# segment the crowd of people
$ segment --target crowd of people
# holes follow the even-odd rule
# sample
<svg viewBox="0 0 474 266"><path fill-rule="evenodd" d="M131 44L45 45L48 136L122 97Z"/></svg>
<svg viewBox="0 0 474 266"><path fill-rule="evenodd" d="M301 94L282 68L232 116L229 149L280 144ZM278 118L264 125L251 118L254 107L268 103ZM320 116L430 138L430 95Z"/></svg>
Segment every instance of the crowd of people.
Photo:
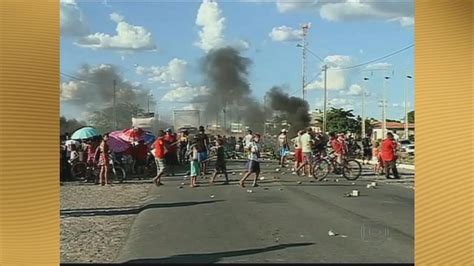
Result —
<svg viewBox="0 0 474 266"><path fill-rule="evenodd" d="M258 178L260 174L260 161L262 150L262 136L249 130L244 137L209 136L205 131L204 127L200 125L198 134L192 136L185 130L178 134L174 133L172 129L160 130L154 143L150 146L146 145L143 140L135 142L126 151L115 154L117 160L122 163L126 171L135 174L142 175L145 168L155 163L156 167L156 175L152 181L158 186L163 185L162 180L163 174L174 175L176 165L189 166L189 174L191 178L190 187L199 187L197 177L207 175L210 159L215 160L214 167L210 180L211 184L215 182L218 174L222 174L225 178L224 184L229 184L226 162L227 158L226 151L231 150L243 152L247 160L245 173L239 182L240 186L245 187L245 182L250 176L254 175L252 186L258 186ZM312 176L312 161L314 155L327 156L328 149L335 157L336 162L340 164L349 155L351 143L355 143L352 137L342 133L337 134L333 132L326 135L315 131L310 127L298 131L296 137L289 139L287 130L283 128L277 139L279 163L280 167L287 167L287 161L291 151L294 150L294 157L293 174ZM70 140L67 133L64 137L64 148L61 153L61 159L66 161L69 166L79 159L86 162L88 166L97 166L100 170L97 182L101 185L110 184L109 175L109 159L108 134L81 141ZM363 165L374 159L378 162L374 167L375 172L390 178L389 173L393 173L394 178L400 178L396 167L397 153L398 146L391 133L387 133L387 138L382 141L372 141L369 134L362 139Z"/></svg>
<svg viewBox="0 0 474 266"><path fill-rule="evenodd" d="M323 157L327 155L328 148L335 157L337 163L342 164L344 159L353 154L358 145L353 137L343 132L339 133L331 132L327 135L314 131L310 126L309 128L298 131L297 136L290 140L294 148L294 174L301 175L301 171L306 175L311 176L313 170L311 166L313 156L318 155ZM396 166L398 145L394 138L393 134L389 132L384 140L380 141L372 141L369 134L362 138L362 163L367 164L373 160L377 161L374 167L375 174L385 174L386 178L390 179L390 172L393 172L393 178L400 179ZM280 162L280 167L285 167L285 162L290 150L290 142L287 135L287 130L283 129L278 137Z"/></svg>

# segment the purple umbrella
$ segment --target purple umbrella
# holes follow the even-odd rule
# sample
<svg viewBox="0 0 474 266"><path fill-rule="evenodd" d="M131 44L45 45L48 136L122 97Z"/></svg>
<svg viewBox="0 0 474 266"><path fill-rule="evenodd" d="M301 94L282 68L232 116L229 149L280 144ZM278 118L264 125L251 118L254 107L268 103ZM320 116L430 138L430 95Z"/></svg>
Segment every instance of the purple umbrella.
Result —
<svg viewBox="0 0 474 266"><path fill-rule="evenodd" d="M118 137L122 132L120 131L114 131L116 132L111 132L109 135L109 139L107 143L108 143L110 150L112 150L114 152L123 152L127 150L131 145L131 144L125 141Z"/></svg>

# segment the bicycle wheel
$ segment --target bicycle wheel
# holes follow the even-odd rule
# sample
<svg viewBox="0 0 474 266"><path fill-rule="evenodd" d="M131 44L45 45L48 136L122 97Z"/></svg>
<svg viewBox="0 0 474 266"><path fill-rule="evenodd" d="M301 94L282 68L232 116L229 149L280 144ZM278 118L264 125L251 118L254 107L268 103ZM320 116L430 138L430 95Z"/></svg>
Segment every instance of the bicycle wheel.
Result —
<svg viewBox="0 0 474 266"><path fill-rule="evenodd" d="M360 177L362 170L362 168L359 162L355 160L346 160L342 169L342 173L345 178L352 181L357 179Z"/></svg>
<svg viewBox="0 0 474 266"><path fill-rule="evenodd" d="M126 176L125 170L120 166L113 166L115 167L111 169L112 171L110 172L111 178L114 181L118 181L119 183L123 183Z"/></svg>
<svg viewBox="0 0 474 266"><path fill-rule="evenodd" d="M74 164L73 164L71 168L71 175L73 179L85 179L87 174L87 164L83 162L78 162Z"/></svg>
<svg viewBox="0 0 474 266"><path fill-rule="evenodd" d="M325 179L329 173L330 168L329 163L327 160L322 160L315 162L313 166L313 178L314 178L319 181L321 181Z"/></svg>

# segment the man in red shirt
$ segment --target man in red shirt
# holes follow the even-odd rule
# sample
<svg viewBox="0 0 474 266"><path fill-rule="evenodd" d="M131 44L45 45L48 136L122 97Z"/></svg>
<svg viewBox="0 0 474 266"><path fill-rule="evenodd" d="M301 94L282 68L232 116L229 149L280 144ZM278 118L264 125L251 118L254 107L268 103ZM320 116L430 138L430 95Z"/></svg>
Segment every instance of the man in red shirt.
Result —
<svg viewBox="0 0 474 266"><path fill-rule="evenodd" d="M166 146L164 138L165 134L163 130L160 130L158 134L158 138L156 140L153 145L154 146L154 150L153 154L155 158L155 162L157 167L157 175L153 180L157 186L163 185L161 182L161 178L167 169L165 161L165 154L168 152Z"/></svg>
<svg viewBox="0 0 474 266"><path fill-rule="evenodd" d="M396 162L397 158L396 153L397 144L394 140L394 138L393 134L389 132L388 134L387 132L387 138L382 142L380 150L382 161L383 159L384 165L385 175L387 179L390 179L389 169L390 170L391 168L394 176L394 179L400 179L396 166Z"/></svg>
<svg viewBox="0 0 474 266"><path fill-rule="evenodd" d="M178 151L178 145L177 134L173 133L171 128L167 128L166 131L164 138L165 144L168 149L168 151L165 155L165 159L166 163L170 168L170 172L174 175L174 169L173 169L178 163L177 151Z"/></svg>

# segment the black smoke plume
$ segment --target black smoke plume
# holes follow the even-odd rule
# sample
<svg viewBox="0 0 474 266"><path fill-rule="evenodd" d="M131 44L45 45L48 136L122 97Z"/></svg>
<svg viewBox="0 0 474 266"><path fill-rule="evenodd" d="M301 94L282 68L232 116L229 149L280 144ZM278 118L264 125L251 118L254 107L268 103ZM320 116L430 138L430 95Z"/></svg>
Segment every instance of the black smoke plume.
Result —
<svg viewBox="0 0 474 266"><path fill-rule="evenodd" d="M205 76L206 85L210 88L210 92L207 98L205 112L208 121L222 120L219 118L223 114L223 110L226 110L226 114L234 121L240 120L255 131L262 131L265 120L265 114L262 106L251 95L252 91L248 79L248 70L252 63L251 59L241 56L239 51L229 46L224 48L216 49L209 52L202 61L201 69Z"/></svg>
<svg viewBox="0 0 474 266"><path fill-rule="evenodd" d="M311 118L309 114L309 104L303 99L291 96L284 92L282 88L275 86L268 91L266 95L269 100L269 105L273 110L281 112L286 118L288 122L291 126L289 130L289 135L295 135L298 130L306 128L310 125Z"/></svg>

